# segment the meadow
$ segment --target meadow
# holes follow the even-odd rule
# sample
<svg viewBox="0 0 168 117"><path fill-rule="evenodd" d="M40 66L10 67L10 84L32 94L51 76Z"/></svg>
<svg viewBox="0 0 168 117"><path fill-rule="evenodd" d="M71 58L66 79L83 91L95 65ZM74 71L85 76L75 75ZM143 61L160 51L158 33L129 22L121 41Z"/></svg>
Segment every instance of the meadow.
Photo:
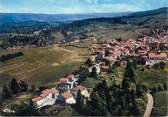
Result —
<svg viewBox="0 0 168 117"><path fill-rule="evenodd" d="M24 53L24 56L15 58L7 61L3 62L0 63L1 68L0 71L0 79L3 83L1 85L13 77L19 80L23 79L31 83L38 85L47 85L47 83L54 81L61 77L78 69L84 62L87 58L89 56L90 52L87 48L82 48L68 47L64 48L58 47L48 47L44 48L31 48L27 49L11 50L7 50L0 52L1 55L9 53L12 53L20 51Z"/></svg>

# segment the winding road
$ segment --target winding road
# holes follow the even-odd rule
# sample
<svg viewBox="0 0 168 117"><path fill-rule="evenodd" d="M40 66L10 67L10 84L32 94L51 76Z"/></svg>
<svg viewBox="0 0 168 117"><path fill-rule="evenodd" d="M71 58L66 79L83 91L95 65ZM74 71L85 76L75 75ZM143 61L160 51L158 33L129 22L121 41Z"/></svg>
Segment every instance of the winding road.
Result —
<svg viewBox="0 0 168 117"><path fill-rule="evenodd" d="M150 117L152 111L153 105L153 98L151 94L150 93L146 93L148 94L146 95L148 100L146 108L144 115L144 117Z"/></svg>

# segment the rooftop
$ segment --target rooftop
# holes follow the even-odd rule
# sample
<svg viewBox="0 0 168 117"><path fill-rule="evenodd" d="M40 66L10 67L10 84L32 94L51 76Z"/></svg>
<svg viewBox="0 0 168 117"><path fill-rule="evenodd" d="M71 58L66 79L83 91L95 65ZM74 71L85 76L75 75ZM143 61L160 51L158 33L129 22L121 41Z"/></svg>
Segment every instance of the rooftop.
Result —
<svg viewBox="0 0 168 117"><path fill-rule="evenodd" d="M148 53L148 56L151 58L167 58L167 54L165 53L159 53L152 52Z"/></svg>
<svg viewBox="0 0 168 117"><path fill-rule="evenodd" d="M41 100L45 97L49 95L51 93L56 94L60 92L56 89L54 88L50 89L47 89L42 91L40 95L32 99L33 102L36 102Z"/></svg>
<svg viewBox="0 0 168 117"><path fill-rule="evenodd" d="M66 99L71 98L69 97L73 97L73 96L69 91L66 92L61 95Z"/></svg>

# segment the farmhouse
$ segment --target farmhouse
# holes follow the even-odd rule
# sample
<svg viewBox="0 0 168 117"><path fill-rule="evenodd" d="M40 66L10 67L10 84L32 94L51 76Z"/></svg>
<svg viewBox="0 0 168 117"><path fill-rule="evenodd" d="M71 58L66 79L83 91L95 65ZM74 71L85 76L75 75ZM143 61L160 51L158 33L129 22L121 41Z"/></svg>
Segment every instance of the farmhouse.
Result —
<svg viewBox="0 0 168 117"><path fill-rule="evenodd" d="M64 94L59 95L57 101L60 102L67 104L75 104L76 102L76 101L73 96L70 92L71 91L67 91L63 93Z"/></svg>
<svg viewBox="0 0 168 117"><path fill-rule="evenodd" d="M59 91L57 89L53 88L51 89L47 89L42 91L39 96L33 98L32 101L35 106L37 107L35 108L40 108L44 106L51 105L55 104L58 94L59 96Z"/></svg>

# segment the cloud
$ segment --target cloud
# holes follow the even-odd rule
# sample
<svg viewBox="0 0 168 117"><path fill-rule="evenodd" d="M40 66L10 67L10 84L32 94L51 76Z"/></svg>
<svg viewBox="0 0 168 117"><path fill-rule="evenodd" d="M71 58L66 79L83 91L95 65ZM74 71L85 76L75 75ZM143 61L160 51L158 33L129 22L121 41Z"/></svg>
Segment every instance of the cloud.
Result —
<svg viewBox="0 0 168 117"><path fill-rule="evenodd" d="M37 13L50 13L54 14L61 13L98 13L103 12L101 13L110 12L120 12L135 11L139 11L152 9L157 8L164 6L167 6L166 3L167 0L0 0L0 12L6 12L10 13L10 12Z"/></svg>
<svg viewBox="0 0 168 117"><path fill-rule="evenodd" d="M94 5L91 7L87 7L87 9L90 13L95 12L93 13L98 13L103 12L101 13L114 12L120 12L135 11L139 11L143 9L134 5L131 5L123 3L124 4L108 4L98 5Z"/></svg>
<svg viewBox="0 0 168 117"><path fill-rule="evenodd" d="M93 5L98 4L98 0L80 0L78 1L89 5Z"/></svg>

